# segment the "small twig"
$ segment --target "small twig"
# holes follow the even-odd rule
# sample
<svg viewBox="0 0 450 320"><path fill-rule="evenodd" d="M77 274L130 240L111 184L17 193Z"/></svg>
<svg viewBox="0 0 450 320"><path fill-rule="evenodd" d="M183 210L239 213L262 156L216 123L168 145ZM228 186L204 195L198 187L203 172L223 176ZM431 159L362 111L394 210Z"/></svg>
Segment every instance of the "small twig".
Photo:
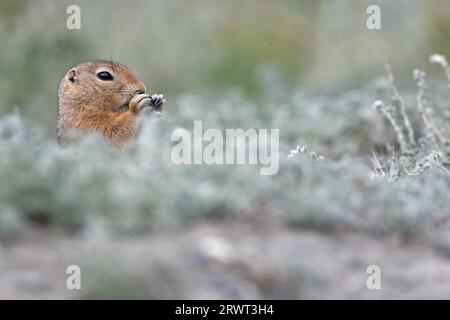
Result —
<svg viewBox="0 0 450 320"><path fill-rule="evenodd" d="M410 145L415 145L415 142L414 131L407 115L405 105L404 99L402 97L399 93L395 83L395 81L390 64L388 60L386 60L386 71L387 71L392 90L393 90L393 96L392 98L393 102L397 104L399 108L408 137L408 141Z"/></svg>
<svg viewBox="0 0 450 320"><path fill-rule="evenodd" d="M414 71L414 78L416 82L418 90L416 97L418 110L425 124L426 130L427 135L431 138L433 143L436 144L437 142L441 143L445 143L445 138L437 126L434 120L434 111L430 103L426 100L425 95L427 89L426 78L426 73L420 70L416 69Z"/></svg>
<svg viewBox="0 0 450 320"><path fill-rule="evenodd" d="M393 107L390 105L386 105L384 102L380 101L376 101L373 106L374 109L383 115L387 118L394 129L396 133L397 137L402 153L408 153L409 151L409 146L406 140L404 133L397 120L393 111Z"/></svg>
<svg viewBox="0 0 450 320"><path fill-rule="evenodd" d="M434 54L429 57L429 59L430 63L435 64L439 64L443 69L446 75L449 82L449 88L450 86L450 67L447 61L445 56L438 54Z"/></svg>

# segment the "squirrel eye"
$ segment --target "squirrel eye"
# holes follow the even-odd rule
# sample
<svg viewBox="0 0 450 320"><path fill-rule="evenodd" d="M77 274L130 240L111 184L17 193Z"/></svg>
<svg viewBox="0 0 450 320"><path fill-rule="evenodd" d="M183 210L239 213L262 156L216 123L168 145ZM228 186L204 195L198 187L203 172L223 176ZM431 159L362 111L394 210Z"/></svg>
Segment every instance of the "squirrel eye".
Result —
<svg viewBox="0 0 450 320"><path fill-rule="evenodd" d="M110 73L106 71L102 71L97 74L97 76L100 80L107 81L112 81L114 79L112 75Z"/></svg>

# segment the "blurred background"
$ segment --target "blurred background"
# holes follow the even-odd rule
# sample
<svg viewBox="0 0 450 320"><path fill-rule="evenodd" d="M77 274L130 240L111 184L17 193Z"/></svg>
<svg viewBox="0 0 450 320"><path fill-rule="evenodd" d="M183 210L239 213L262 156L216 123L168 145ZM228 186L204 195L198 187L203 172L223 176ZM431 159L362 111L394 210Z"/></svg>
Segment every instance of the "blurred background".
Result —
<svg viewBox="0 0 450 320"><path fill-rule="evenodd" d="M261 74L290 86L301 87L323 93L359 87L370 79L383 74L385 58L390 58L397 73L409 76L413 68L423 66L428 55L435 52L448 52L450 47L448 22L450 13L450 3L444 0L424 1L417 0L375 1L342 0L332 1L285 0L281 1L218 1L196 0L188 2L176 0L133 1L129 3L113 0L107 2L77 1L15 1L3 0L0 4L0 40L2 44L0 64L0 114L4 114L16 107L53 133L57 84L68 68L82 61L97 58L118 60L133 69L153 91L166 93L169 99L184 92L212 94L234 87L253 100L259 98L264 88ZM366 28L366 9L371 3L380 5L382 12L382 30L370 31ZM67 30L66 25L66 8L71 4L79 5L82 12L82 30Z"/></svg>
<svg viewBox="0 0 450 320"><path fill-rule="evenodd" d="M322 298L359 299L449 298L450 294L450 206L448 169L430 164L416 166L429 151L422 139L417 145L418 152L403 158L399 153L394 130L372 107L375 101L393 96L385 70L385 59L389 59L417 138L427 135L416 105L416 86L411 73L418 67L431 78L427 99L434 107L436 123L449 138L450 102L448 82L442 69L428 62L430 53L450 54L450 2L446 0L315 0L199 0L105 1L0 0L0 298L149 299L174 298L281 299ZM64 151L57 147L55 139L56 98L59 81L71 66L95 58L118 60L132 69L151 91L165 94L167 101L163 117L144 127L143 133L119 154L94 137L82 139ZM204 120L204 128L280 128L280 172L273 176L260 176L258 168L250 166L175 166L170 162L171 134L179 126L192 130L194 120ZM67 265L80 265L82 272L82 290L66 289ZM81 30L66 29L66 8L73 3L81 7ZM368 265L379 265L382 272L382 290L369 290L366 285ZM366 24L368 5L380 5L382 30L368 31Z"/></svg>

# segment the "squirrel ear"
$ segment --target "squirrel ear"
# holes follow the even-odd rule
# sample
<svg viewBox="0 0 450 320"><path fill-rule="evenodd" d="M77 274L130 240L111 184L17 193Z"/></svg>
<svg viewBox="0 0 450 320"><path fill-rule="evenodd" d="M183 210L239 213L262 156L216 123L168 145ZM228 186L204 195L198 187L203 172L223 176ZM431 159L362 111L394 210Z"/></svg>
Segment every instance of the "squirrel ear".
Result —
<svg viewBox="0 0 450 320"><path fill-rule="evenodd" d="M77 75L77 70L74 68L70 70L67 75L68 80L73 83L77 81L78 80Z"/></svg>

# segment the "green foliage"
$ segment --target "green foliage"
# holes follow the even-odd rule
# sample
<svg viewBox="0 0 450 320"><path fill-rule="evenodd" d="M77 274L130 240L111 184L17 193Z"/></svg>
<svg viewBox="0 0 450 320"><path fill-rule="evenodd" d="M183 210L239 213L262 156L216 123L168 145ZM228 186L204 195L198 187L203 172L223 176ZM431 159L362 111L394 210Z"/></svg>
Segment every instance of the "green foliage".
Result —
<svg viewBox="0 0 450 320"><path fill-rule="evenodd" d="M380 84L331 99L326 97L311 99L300 93L295 94L293 99L279 100L267 90L266 103L258 106L237 95L228 95L216 102L208 102L193 96L182 96L169 106L164 117L145 125L139 139L129 144L124 152L118 153L97 137L84 138L70 148L61 150L53 140L48 140L23 122L19 115L4 117L0 123L0 149L2 156L0 164L0 211L9 210L19 215L19 219L54 225L70 230L84 228L93 219L104 220L118 233L136 233L183 227L198 221L232 219L258 219L275 216L287 225L320 228L345 228L369 231L376 234L398 232L402 234L414 233L424 237L441 237L440 232L431 230L434 221L446 214L444 208L448 207L448 173L437 166L428 174L393 185L373 174L359 155L376 143L375 137L385 131L383 124L377 129L377 114L367 107L367 99L381 93L385 86ZM194 119L207 119L205 126L223 129L232 125L247 127L281 127L281 157L280 172L274 176L260 176L258 168L251 166L173 166L170 159L170 133L182 123L191 131ZM307 150L308 158L300 154L288 157L290 146L294 143L302 144L306 141L313 141L323 160L317 162L318 156ZM364 130L366 138L364 144L360 139ZM302 138L294 141L295 135Z"/></svg>
<svg viewBox="0 0 450 320"><path fill-rule="evenodd" d="M18 106L23 114L43 126L46 134L53 133L57 86L67 69L82 61L95 58L115 59L128 65L147 85L150 91L163 93L173 99L181 93L191 92L215 97L220 92L235 88L256 102L264 97L267 83L282 83L287 87L297 87L301 84L321 91L335 91L359 85L377 73L384 57L390 56L399 70L407 70L418 63L426 51L447 52L447 38L443 26L448 19L447 4L424 4L420 1L401 1L401 5L382 2L382 10L386 13L384 21L387 32L373 34L362 28L361 14L370 2L349 3L342 0L332 4L327 1L245 1L229 1L220 4L206 0L188 1L135 1L132 7L120 0L110 0L109 5L83 0L77 2L82 10L82 30L70 30L66 28L66 2L4 0L0 5L0 40L3 45L0 63L0 114L5 114ZM407 42L398 41L406 33L416 35ZM399 21L397 14L409 17ZM389 44L386 48L380 48L380 42ZM418 25L414 30L409 21ZM397 7L403 8L404 12L397 12ZM406 54L412 59L403 59Z"/></svg>
<svg viewBox="0 0 450 320"><path fill-rule="evenodd" d="M395 85L393 76L388 66L388 71L393 92L392 100L387 104L381 101L375 102L374 108L388 119L396 134L399 146L398 157L395 153L395 149L391 147L392 155L388 160L379 159L375 154L373 161L376 173L391 180L396 180L405 177L419 175L430 168L435 167L442 169L445 173L450 173L450 133L445 115L448 111L448 107L443 107L438 113L432 101L431 103L427 97L428 91L428 86L426 80L426 73L417 69L414 72L414 77L417 83L417 93L416 97L417 111L422 121L422 136L416 137L415 133L408 115L406 111L405 101L400 95ZM441 65L450 83L450 68L445 57L437 54L430 57L430 62Z"/></svg>
<svg viewBox="0 0 450 320"><path fill-rule="evenodd" d="M428 86L423 71L414 73L419 90L398 90L392 79L375 79L362 89L360 84L378 74L383 57L390 56L396 69L402 71L418 64L425 52L448 52L448 9L443 1L438 5L408 0L382 3L384 29L376 35L364 29L361 12L370 1L245 1L133 1L133 5L117 0L105 3L79 0L83 15L82 30L69 31L65 28L66 2L5 0L0 3L0 116L0 241L23 239L32 228L77 237L71 244L85 249L64 252L69 263L80 262L87 280L78 298L190 298L194 297L241 298L301 298L307 281L321 281L314 271L303 266L290 247L280 254L275 246L262 249L251 243L235 245L222 239L208 239L197 248L183 245L190 239L178 238L176 248L166 244L182 232L205 224L217 226L214 233L227 224L252 226L265 236L266 230L281 226L283 235L305 230L328 235L332 231L351 231L370 235L378 241L391 234L401 239L421 239L446 253L450 252L449 221L448 127L450 98L447 86ZM57 85L68 67L92 58L116 59L126 64L146 83L150 91L165 93L168 102L162 119L146 121L139 137L119 153L97 136L81 137L70 148L60 149L54 138ZM205 128L280 128L281 161L279 174L262 177L255 166L174 166L170 159L172 131L180 126L192 130L194 120L202 120ZM219 245L228 255L217 257L206 249ZM384 118L370 108L374 101ZM445 66L441 56L434 56L434 62ZM357 90L342 90L353 85Z"/></svg>

